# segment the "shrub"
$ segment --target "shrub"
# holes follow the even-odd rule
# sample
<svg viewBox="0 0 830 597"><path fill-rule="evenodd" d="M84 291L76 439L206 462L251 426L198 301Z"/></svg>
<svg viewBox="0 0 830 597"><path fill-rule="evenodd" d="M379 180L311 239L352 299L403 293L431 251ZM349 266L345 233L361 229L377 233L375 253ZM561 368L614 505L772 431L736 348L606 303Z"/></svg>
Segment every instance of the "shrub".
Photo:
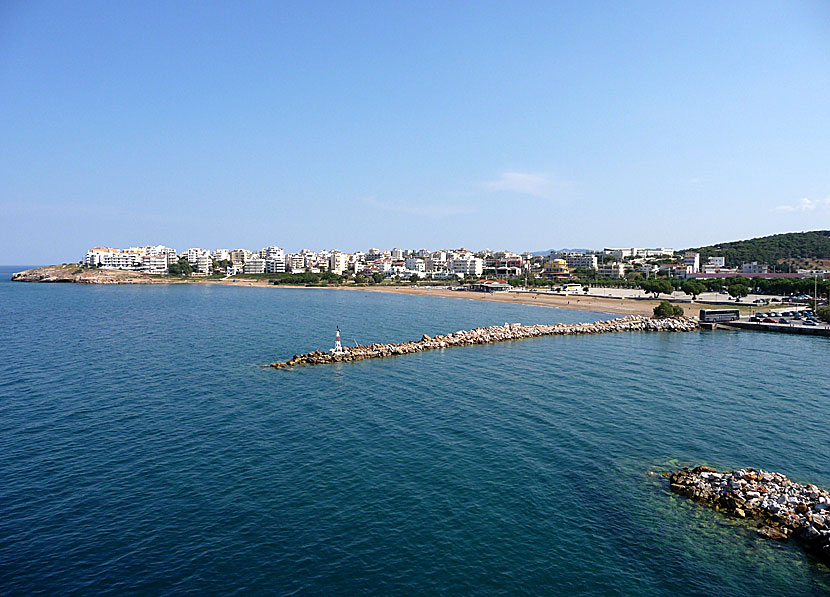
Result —
<svg viewBox="0 0 830 597"><path fill-rule="evenodd" d="M669 301L660 301L660 304L654 308L653 315L654 318L660 318L681 317L685 314L681 306L671 304Z"/></svg>

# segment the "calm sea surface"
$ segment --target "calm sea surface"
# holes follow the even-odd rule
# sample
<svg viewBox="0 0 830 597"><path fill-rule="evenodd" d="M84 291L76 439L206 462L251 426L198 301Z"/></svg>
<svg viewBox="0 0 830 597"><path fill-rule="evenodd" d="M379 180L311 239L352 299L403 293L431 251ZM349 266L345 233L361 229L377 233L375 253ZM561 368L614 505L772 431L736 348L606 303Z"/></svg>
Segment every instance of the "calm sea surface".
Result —
<svg viewBox="0 0 830 597"><path fill-rule="evenodd" d="M830 341L824 338L733 332L556 337L437 351L390 359L280 372L263 364L332 344L335 325L341 325L344 343L403 340L482 325L595 320L605 315L472 301L331 290L206 286L92 286L9 283L6 267L0 273L0 594L89 593L455 594L806 595L830 592L830 574L795 547L762 540L742 525L669 493L666 482L652 472L703 462L720 467L758 466L830 488Z"/></svg>

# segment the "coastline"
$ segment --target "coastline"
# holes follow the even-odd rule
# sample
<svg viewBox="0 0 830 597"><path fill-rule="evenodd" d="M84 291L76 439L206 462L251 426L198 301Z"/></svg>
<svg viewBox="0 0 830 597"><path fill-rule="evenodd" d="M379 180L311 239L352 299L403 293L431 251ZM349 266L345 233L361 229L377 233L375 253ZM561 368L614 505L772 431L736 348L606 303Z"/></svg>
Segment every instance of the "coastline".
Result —
<svg viewBox="0 0 830 597"><path fill-rule="evenodd" d="M449 290L445 288L400 286L341 286L313 287L293 285L274 285L263 279L245 278L223 279L207 279L196 277L185 279L174 279L118 270L82 270L75 264L40 267L13 274L12 280L26 282L91 284L214 284L230 286L281 288L324 288L332 290L375 292L444 298L498 302L614 314L651 316L659 300L618 298L578 295L557 295L533 292L503 292L490 294L482 292ZM702 306L696 303L679 303L687 317L696 315Z"/></svg>

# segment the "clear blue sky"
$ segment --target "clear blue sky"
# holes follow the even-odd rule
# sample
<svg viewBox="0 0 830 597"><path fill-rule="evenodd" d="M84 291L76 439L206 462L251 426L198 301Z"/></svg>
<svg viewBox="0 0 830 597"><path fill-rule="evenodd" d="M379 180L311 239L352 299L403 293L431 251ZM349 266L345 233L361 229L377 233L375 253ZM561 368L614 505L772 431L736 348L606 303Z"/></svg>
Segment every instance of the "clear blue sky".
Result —
<svg viewBox="0 0 830 597"><path fill-rule="evenodd" d="M79 260L89 245L165 244L179 249L279 245L289 250L447 247L528 249L617 246L689 246L790 231L830 228L830 2L498 2L375 3L33 2L0 1L0 263L43 263Z"/></svg>

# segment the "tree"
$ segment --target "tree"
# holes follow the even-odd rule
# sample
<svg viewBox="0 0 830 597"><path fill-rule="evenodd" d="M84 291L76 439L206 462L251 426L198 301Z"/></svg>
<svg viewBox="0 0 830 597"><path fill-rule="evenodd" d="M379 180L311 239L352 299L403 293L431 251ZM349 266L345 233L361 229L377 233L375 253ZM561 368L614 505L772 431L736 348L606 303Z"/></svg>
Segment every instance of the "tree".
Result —
<svg viewBox="0 0 830 597"><path fill-rule="evenodd" d="M646 292L653 293L656 299L661 293L666 294L670 294L673 292L674 288L670 281L666 279L656 279L652 280L644 280L638 285Z"/></svg>
<svg viewBox="0 0 830 597"><path fill-rule="evenodd" d="M743 297L747 296L749 291L748 286L741 284L729 285L728 291L729 295L736 299L738 301Z"/></svg>
<svg viewBox="0 0 830 597"><path fill-rule="evenodd" d="M700 282L691 278L690 280L687 280L682 284L681 289L685 294L692 296L692 300L696 299L698 295L705 291L705 286Z"/></svg>
<svg viewBox="0 0 830 597"><path fill-rule="evenodd" d="M193 270L192 266L188 260L184 258L179 260L179 264L181 269L182 275L188 276L192 274Z"/></svg>
<svg viewBox="0 0 830 597"><path fill-rule="evenodd" d="M662 318L681 317L685 314L681 306L671 304L669 301L664 300L660 302L660 304L654 308L653 315L654 318Z"/></svg>
<svg viewBox="0 0 830 597"><path fill-rule="evenodd" d="M826 322L830 323L830 306L821 306L816 309L816 313L819 319Z"/></svg>
<svg viewBox="0 0 830 597"><path fill-rule="evenodd" d="M725 286L723 278L714 278L710 279L706 279L704 283L708 291L713 292L721 292Z"/></svg>
<svg viewBox="0 0 830 597"><path fill-rule="evenodd" d="M417 283L419 280L420 282L420 277L417 273L414 273L410 276L409 281L413 283Z"/></svg>
<svg viewBox="0 0 830 597"><path fill-rule="evenodd" d="M385 278L384 274L379 272L375 272L372 276L373 281L378 284L382 282Z"/></svg>

